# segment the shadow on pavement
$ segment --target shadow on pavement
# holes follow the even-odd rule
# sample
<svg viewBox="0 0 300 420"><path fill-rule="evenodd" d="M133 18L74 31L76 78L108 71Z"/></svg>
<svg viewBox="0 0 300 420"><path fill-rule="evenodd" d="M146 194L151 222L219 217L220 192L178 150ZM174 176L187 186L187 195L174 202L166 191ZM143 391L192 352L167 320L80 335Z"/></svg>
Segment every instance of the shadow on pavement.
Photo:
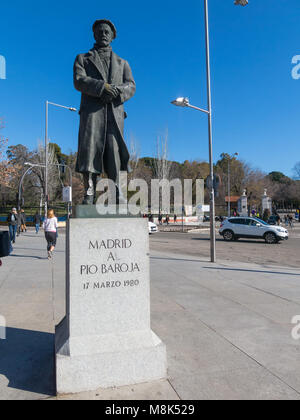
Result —
<svg viewBox="0 0 300 420"><path fill-rule="evenodd" d="M159 257L151 256L150 259L162 260L171 261L181 261L197 263L205 263L209 262L207 260L189 259L181 258L163 257Z"/></svg>
<svg viewBox="0 0 300 420"><path fill-rule="evenodd" d="M27 250L38 251L42 251L46 252L46 245L47 245L45 241L45 247L43 248L26 248L20 247L15 244L14 249L17 250ZM59 250L55 249L55 253L63 253L66 251L62 250Z"/></svg>
<svg viewBox="0 0 300 420"><path fill-rule="evenodd" d="M249 272L267 274L285 275L294 276L300 276L300 274L296 273L284 272L265 270L246 269L238 268L217 267L207 266L202 266L203 269L220 270L228 271ZM151 256L150 259L153 260L179 261L180 261L196 263L206 263L209 261L205 260L187 259L186 258L164 257L159 257ZM291 267L291 270L295 270L296 268Z"/></svg>
<svg viewBox="0 0 300 420"><path fill-rule="evenodd" d="M261 240L250 239L252 240L245 239L242 239L225 242L223 238L216 238L216 242L221 242L229 244L247 243L258 244L267 245L263 239ZM208 237L204 237L199 238L193 237L192 240L206 241L210 241L210 238ZM282 244L279 242L274 245Z"/></svg>
<svg viewBox="0 0 300 420"><path fill-rule="evenodd" d="M202 267L206 269L219 270L232 271L247 272L251 272L267 274L285 275L296 276L300 276L300 274L295 273L283 272L272 271L264 270L257 270L247 269L231 268L217 267L213 267L205 266L207 267Z"/></svg>
<svg viewBox="0 0 300 420"><path fill-rule="evenodd" d="M54 373L55 369L54 348L54 334L35 331L10 328L6 328L6 340L0 340L0 375L4 375L9 381L8 387L49 396L55 395L55 377Z"/></svg>
<svg viewBox="0 0 300 420"><path fill-rule="evenodd" d="M12 257L27 258L32 258L36 259L43 260L47 259L47 257L43 257L28 255L22 255L14 254L15 253L9 255L11 256L8 257Z"/></svg>

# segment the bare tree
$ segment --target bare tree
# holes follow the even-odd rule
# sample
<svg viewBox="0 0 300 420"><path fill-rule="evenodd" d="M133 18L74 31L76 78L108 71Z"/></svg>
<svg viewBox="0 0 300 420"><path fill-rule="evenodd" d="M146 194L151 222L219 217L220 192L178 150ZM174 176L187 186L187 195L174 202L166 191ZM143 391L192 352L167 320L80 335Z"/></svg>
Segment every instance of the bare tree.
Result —
<svg viewBox="0 0 300 420"><path fill-rule="evenodd" d="M172 162L168 160L168 132L167 130L164 137L157 136L156 151L156 157L153 162L154 168L154 177L160 181L165 180L170 180L172 167ZM159 204L158 202L159 208L159 215L163 211L164 213L164 209L162 209L162 190L163 189L159 188Z"/></svg>
<svg viewBox="0 0 300 420"><path fill-rule="evenodd" d="M132 179L134 179L135 178L137 174L136 173L138 170L140 158L140 147L137 140L132 136L131 135L130 142L130 163L131 173L129 177Z"/></svg>
<svg viewBox="0 0 300 420"><path fill-rule="evenodd" d="M168 131L167 131L164 137L165 138L163 138L159 136L157 138L156 151L156 157L154 161L154 173L156 178L160 180L165 179L169 180L170 178L172 166L172 162L168 160Z"/></svg>
<svg viewBox="0 0 300 420"><path fill-rule="evenodd" d="M12 181L15 175L15 169L6 158L5 154L8 142L8 141L5 137L1 136L0 137L0 189L2 197L2 202L3 200L3 195L5 191L6 190L11 188ZM1 117L0 120L0 128L1 130L4 126L3 120Z"/></svg>
<svg viewBox="0 0 300 420"><path fill-rule="evenodd" d="M293 173L294 177L296 180L300 180L300 161L296 163L293 169Z"/></svg>
<svg viewBox="0 0 300 420"><path fill-rule="evenodd" d="M57 194L58 188L60 191L62 183L60 177L60 169L58 165L58 161L56 156L55 149L50 145L48 148L47 158L48 166L48 191L50 198L55 198ZM44 169L45 161L45 150L44 146L40 143L38 147L37 151L33 158L33 163L40 166L33 167L32 173L36 175L36 182L35 186L43 191L43 195L45 195L45 167Z"/></svg>

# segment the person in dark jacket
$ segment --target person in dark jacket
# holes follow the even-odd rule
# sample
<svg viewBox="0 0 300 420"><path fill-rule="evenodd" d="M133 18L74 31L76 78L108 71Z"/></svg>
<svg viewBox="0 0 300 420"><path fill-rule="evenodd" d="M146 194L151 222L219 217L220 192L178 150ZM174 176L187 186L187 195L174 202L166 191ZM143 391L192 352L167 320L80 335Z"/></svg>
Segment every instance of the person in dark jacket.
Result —
<svg viewBox="0 0 300 420"><path fill-rule="evenodd" d="M16 208L12 208L12 210L9 214L7 218L8 226L9 227L10 239L12 243L15 243L16 237L17 228L18 224L18 214Z"/></svg>
<svg viewBox="0 0 300 420"><path fill-rule="evenodd" d="M41 217L39 213L37 211L33 218L33 222L35 226L36 232L37 235L39 232L41 220Z"/></svg>
<svg viewBox="0 0 300 420"><path fill-rule="evenodd" d="M19 210L17 214L17 235L16 235L17 237L20 236L21 228L21 221L22 217L21 214L21 210Z"/></svg>
<svg viewBox="0 0 300 420"><path fill-rule="evenodd" d="M21 209L21 232L25 232L23 231L27 232L26 221L27 218L25 213L23 209Z"/></svg>
<svg viewBox="0 0 300 420"><path fill-rule="evenodd" d="M159 225L162 225L162 220L163 218L161 214L160 213L158 217Z"/></svg>

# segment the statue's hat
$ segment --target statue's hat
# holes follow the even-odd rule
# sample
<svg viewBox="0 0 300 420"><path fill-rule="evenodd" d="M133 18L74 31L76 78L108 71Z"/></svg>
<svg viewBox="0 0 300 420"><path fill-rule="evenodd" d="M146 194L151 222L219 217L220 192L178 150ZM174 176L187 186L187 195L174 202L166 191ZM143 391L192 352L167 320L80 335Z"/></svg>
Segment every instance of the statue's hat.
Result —
<svg viewBox="0 0 300 420"><path fill-rule="evenodd" d="M117 35L116 27L115 26L111 21L104 19L99 19L101 20L96 20L93 25L93 31L94 33L96 28L99 24L103 23L108 24L111 28L113 32L114 36L113 40L114 39L115 39Z"/></svg>

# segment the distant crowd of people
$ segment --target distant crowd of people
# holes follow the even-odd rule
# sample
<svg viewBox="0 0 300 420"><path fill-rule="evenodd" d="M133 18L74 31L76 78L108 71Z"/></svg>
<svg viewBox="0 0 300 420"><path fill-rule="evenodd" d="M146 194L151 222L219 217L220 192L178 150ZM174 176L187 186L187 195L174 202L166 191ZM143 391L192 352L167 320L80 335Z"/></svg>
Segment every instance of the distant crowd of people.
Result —
<svg viewBox="0 0 300 420"><path fill-rule="evenodd" d="M287 214L289 215L284 215L284 216L283 220L286 227L290 227L293 228L294 226L294 220L293 215ZM282 221L281 216L280 218L279 214L275 214L275 220L277 225L280 226L280 225Z"/></svg>
<svg viewBox="0 0 300 420"><path fill-rule="evenodd" d="M165 224L169 225L170 221L170 217L168 214L166 215L159 214L158 217L158 221L159 225L161 225ZM144 214L143 217L148 219L150 222L154 223L154 218L153 214ZM174 214L173 219L173 223L177 223L177 216L178 215Z"/></svg>
<svg viewBox="0 0 300 420"><path fill-rule="evenodd" d="M54 213L54 209L49 209L47 213L47 217L45 217L42 226L44 230L45 236L47 243L47 255L48 259L51 259L55 248L58 235L58 220ZM22 233L27 231L26 220L27 222L27 217L23 209L17 210L16 208L12 208L11 212L7 215L7 220L9 231L10 240L12 244L15 244L17 237ZM36 234L38 234L41 226L42 218L38 211L33 218L33 222L35 229Z"/></svg>

